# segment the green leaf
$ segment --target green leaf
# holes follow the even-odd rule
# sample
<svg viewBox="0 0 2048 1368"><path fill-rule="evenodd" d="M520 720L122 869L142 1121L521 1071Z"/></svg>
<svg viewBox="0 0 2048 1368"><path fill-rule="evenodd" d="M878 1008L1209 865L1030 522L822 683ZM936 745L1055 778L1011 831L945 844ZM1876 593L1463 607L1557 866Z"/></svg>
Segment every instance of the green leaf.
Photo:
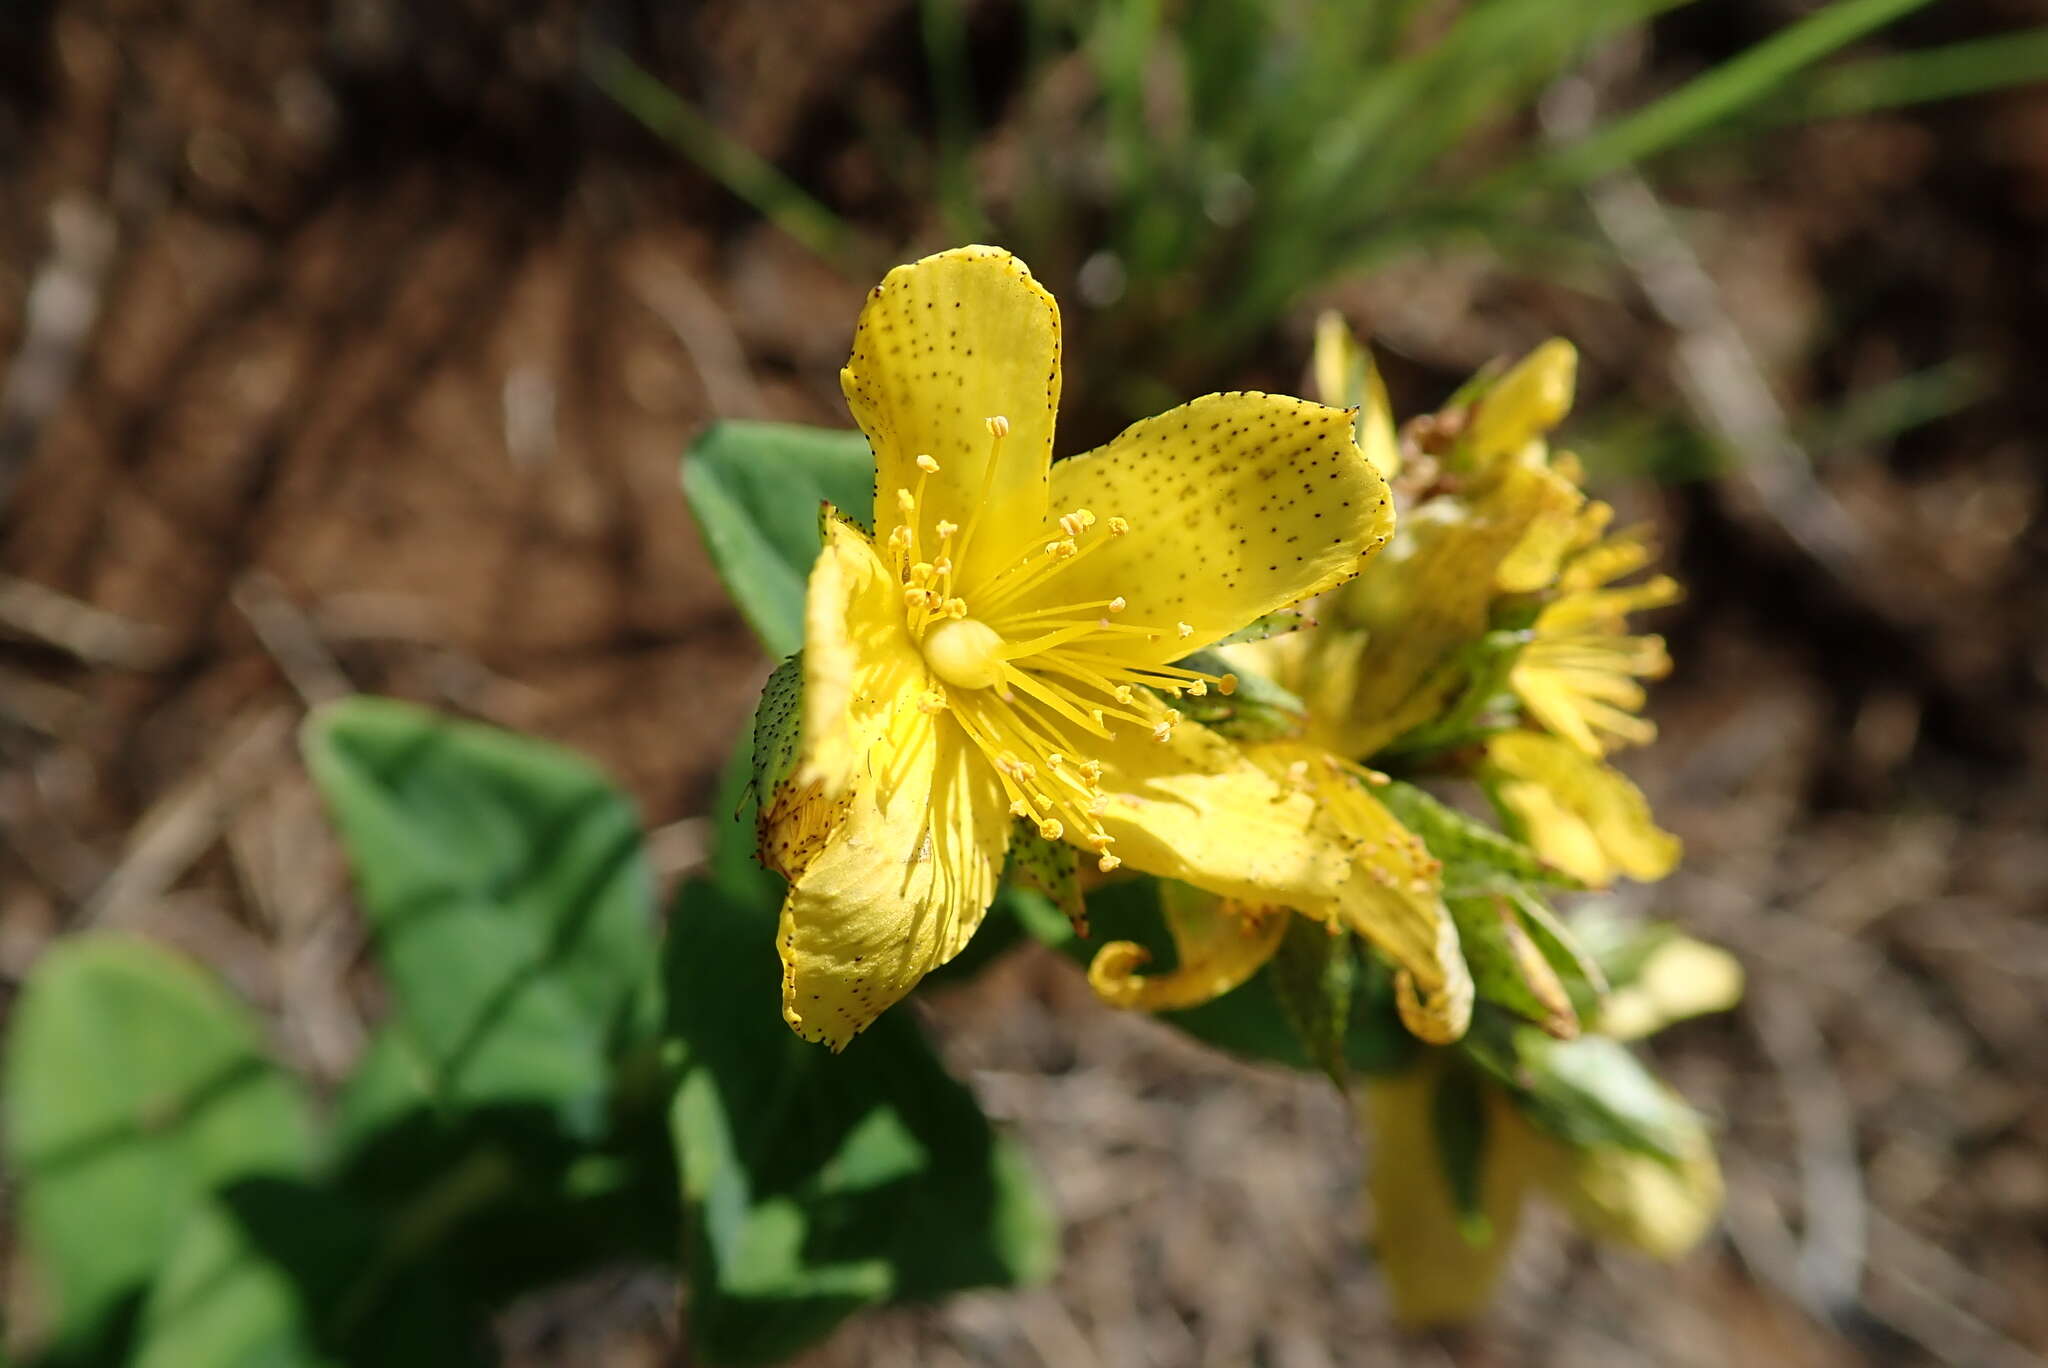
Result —
<svg viewBox="0 0 2048 1368"><path fill-rule="evenodd" d="M1531 848L1506 836L1481 821L1443 803L1423 789L1401 781L1393 781L1375 791L1378 798L1403 825L1420 837L1431 855L1442 862L1445 897L1469 897L1489 892L1505 892L1527 882L1566 888L1582 887L1576 880L1542 861Z"/></svg>
<svg viewBox="0 0 2048 1368"><path fill-rule="evenodd" d="M1484 1246L1495 1236L1485 1208L1484 1177L1488 1124L1479 1076L1468 1067L1446 1068L1438 1079L1432 1100L1431 1119L1437 1152L1458 1219L1460 1233L1469 1245Z"/></svg>
<svg viewBox="0 0 2048 1368"><path fill-rule="evenodd" d="M1261 675L1236 668L1228 659L1211 649L1191 654L1177 662L1180 667L1218 676L1235 674L1236 684L1231 694L1212 689L1202 696L1182 695L1170 701L1184 716L1239 740L1269 740L1299 735L1305 723L1307 709L1297 696Z"/></svg>
<svg viewBox="0 0 2048 1368"><path fill-rule="evenodd" d="M1650 1155L1676 1165L1685 1159L1702 1127L1696 1114L1659 1082L1622 1042L1589 1034L1570 1041L1555 1040L1532 1028L1510 1025L1495 1011L1475 1015L1474 1026L1461 1046L1465 1055L1509 1089L1523 1113L1533 1124L1559 1139L1585 1149L1609 1147Z"/></svg>
<svg viewBox="0 0 2048 1368"><path fill-rule="evenodd" d="M1295 1031L1305 1055L1342 1089L1349 1079L1344 1045L1352 1013L1352 1002L1358 978L1358 962L1349 935L1333 935L1327 927L1300 916L1293 916L1266 970L1283 1011Z"/></svg>
<svg viewBox="0 0 2048 1368"><path fill-rule="evenodd" d="M287 1179L255 1178L238 1182L197 1207L187 1219L140 1314L134 1368L235 1368L236 1364L280 1368L347 1363L392 1368L436 1368L487 1363L485 1327L462 1318L440 1280L391 1261L388 1237L373 1221L334 1192Z"/></svg>
<svg viewBox="0 0 2048 1368"><path fill-rule="evenodd" d="M303 738L308 765L339 827L394 998L392 1055L377 1060L379 1071L412 1070L418 1087L441 1108L527 1107L545 1114L568 1135L590 1137L602 1130L614 1059L651 1042L657 1017L651 882L632 805L592 765L556 747L388 700L360 697L323 707L310 718Z"/></svg>
<svg viewBox="0 0 2048 1368"><path fill-rule="evenodd" d="M1531 938L1568 993L1573 1009L1583 1021L1590 1020L1609 991L1609 981L1600 964L1544 900L1526 887L1517 887L1507 894L1523 931Z"/></svg>
<svg viewBox="0 0 2048 1368"><path fill-rule="evenodd" d="M5 1070L6 1158L19 1184L20 1220L59 1345L103 1345L110 1356L189 1212L217 1185L255 1175L300 1173L310 1164L311 1143L304 1101L296 1085L267 1059L256 1022L202 971L168 950L126 937L91 935L60 941L38 961L13 1012Z"/></svg>
<svg viewBox="0 0 2048 1368"><path fill-rule="evenodd" d="M1558 975L1503 895L1446 898L1446 905L1458 927L1461 948L1472 975L1478 997L1538 1025L1548 1033L1566 1038L1576 1034L1580 1025L1570 997Z"/></svg>
<svg viewBox="0 0 2048 1368"><path fill-rule="evenodd" d="M828 502L865 527L871 520L874 460L860 432L733 420L710 427L689 450L682 467L682 484L713 562L746 620L774 658L791 655L802 647L805 585L821 545L818 524L820 505Z"/></svg>
<svg viewBox="0 0 2048 1368"><path fill-rule="evenodd" d="M782 1021L776 935L780 886L738 851L737 825L714 862L714 877L691 882L678 897L665 956L672 1044L679 1066L669 1123L683 1188L693 1336L709 1362L732 1364L772 1362L814 1341L855 1310L887 1300L928 1299L967 1287L1035 1282L1048 1274L1057 1244L1054 1223L1021 1152L993 1130L969 1092L946 1073L907 1011L890 1012L839 1055L797 1038ZM751 763L742 755L727 775L730 795Z"/></svg>

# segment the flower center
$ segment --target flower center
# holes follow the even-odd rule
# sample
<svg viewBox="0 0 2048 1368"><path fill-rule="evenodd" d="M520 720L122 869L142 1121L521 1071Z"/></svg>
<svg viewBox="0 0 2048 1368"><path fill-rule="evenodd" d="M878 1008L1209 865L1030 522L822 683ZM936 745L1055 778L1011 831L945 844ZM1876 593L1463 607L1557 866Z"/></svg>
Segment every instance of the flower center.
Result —
<svg viewBox="0 0 2048 1368"><path fill-rule="evenodd" d="M941 620L926 633L922 642L923 655L932 672L948 684L965 689L985 689L997 683L1002 675L1002 637L993 629L975 618Z"/></svg>
<svg viewBox="0 0 2048 1368"><path fill-rule="evenodd" d="M950 712L999 776L1014 816L1033 821L1044 840L1070 839L1095 851L1105 872L1121 863L1100 820L1109 802L1101 786L1104 765L1084 754L1093 740L1114 740L1116 723L1133 722L1164 743L1181 716L1160 697L1203 696L1211 686L1230 694L1237 680L1170 665L1133 664L1118 647L1135 638L1150 642L1193 636L1190 624L1150 625L1122 621L1124 596L1059 603L1058 582L1069 568L1131 530L1125 520L1077 508L1058 519L1058 536L996 572L966 579L955 572L974 546L976 527L988 512L988 495L1008 420L988 419L991 448L985 481L964 528L942 518L926 529L921 512L928 477L940 471L935 458L920 454L915 488L895 490L898 521L886 539L887 557L901 583L908 628L933 676L947 687L926 696L921 705L927 713ZM957 585L972 583L974 615Z"/></svg>

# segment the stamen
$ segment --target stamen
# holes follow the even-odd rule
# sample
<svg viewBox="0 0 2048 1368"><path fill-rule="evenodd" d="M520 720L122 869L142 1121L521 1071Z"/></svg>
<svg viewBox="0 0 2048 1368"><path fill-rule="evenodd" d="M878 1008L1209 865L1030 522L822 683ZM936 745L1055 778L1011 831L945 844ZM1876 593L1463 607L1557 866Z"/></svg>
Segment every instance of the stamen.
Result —
<svg viewBox="0 0 2048 1368"><path fill-rule="evenodd" d="M1192 636L1194 632L1192 625L1184 621L1176 622L1176 630L1179 637L1184 640Z"/></svg>
<svg viewBox="0 0 2048 1368"><path fill-rule="evenodd" d="M919 454L916 458L915 463L921 471L928 475L939 473L941 467L934 457L928 454Z"/></svg>
<svg viewBox="0 0 2048 1368"><path fill-rule="evenodd" d="M1119 516L1112 516L1108 519L1107 526L1108 530L1112 536L1122 536L1131 531L1129 521Z"/></svg>

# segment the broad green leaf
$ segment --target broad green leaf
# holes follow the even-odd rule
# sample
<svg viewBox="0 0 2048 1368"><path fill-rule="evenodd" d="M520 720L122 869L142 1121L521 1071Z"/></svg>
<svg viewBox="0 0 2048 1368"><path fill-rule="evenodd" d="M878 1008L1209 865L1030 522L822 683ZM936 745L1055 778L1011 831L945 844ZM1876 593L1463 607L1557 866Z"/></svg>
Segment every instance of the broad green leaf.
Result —
<svg viewBox="0 0 2048 1368"><path fill-rule="evenodd" d="M216 983L179 955L140 940L95 934L59 942L38 961L13 1012L5 1057L6 1162L17 1182L24 1241L60 1345L100 1344L110 1354L189 1212L215 1187L239 1178L301 1173L311 1161L306 1105L296 1085L267 1059L255 1020Z"/></svg>
<svg viewBox="0 0 2048 1368"><path fill-rule="evenodd" d="M590 764L553 746L392 701L361 697L326 706L311 717L303 739L307 761L342 834L396 1005L389 1029L399 1039L376 1067L414 1070L416 1085L441 1108L522 1107L546 1115L568 1135L593 1136L602 1126L614 1059L652 1039L656 1011L652 886L632 805Z"/></svg>
<svg viewBox="0 0 2048 1368"><path fill-rule="evenodd" d="M861 432L732 420L710 427L690 449L682 465L682 484L713 561L742 614L774 658L786 657L802 647L805 585L821 545L818 524L820 504L828 502L864 526L871 522L874 463Z"/></svg>
<svg viewBox="0 0 2048 1368"><path fill-rule="evenodd" d="M134 1368L291 1368L346 1364L396 1368L438 1368L487 1363L485 1326L465 1323L436 1277L393 1260L393 1236L332 1191L286 1179L256 1178L234 1184L192 1210L140 1312Z"/></svg>
<svg viewBox="0 0 2048 1368"><path fill-rule="evenodd" d="M780 885L752 863L741 823L721 839L711 878L694 881L679 894L665 954L671 1042L679 1068L669 1121L683 1188L692 1334L708 1362L726 1364L773 1362L816 1340L851 1312L882 1301L932 1298L961 1288L1034 1282L1048 1274L1056 1243L1053 1219L1019 1150L990 1127L970 1093L946 1073L907 1011L889 1012L839 1055L796 1038L782 1020L776 934ZM742 755L727 776L729 796L751 762Z"/></svg>

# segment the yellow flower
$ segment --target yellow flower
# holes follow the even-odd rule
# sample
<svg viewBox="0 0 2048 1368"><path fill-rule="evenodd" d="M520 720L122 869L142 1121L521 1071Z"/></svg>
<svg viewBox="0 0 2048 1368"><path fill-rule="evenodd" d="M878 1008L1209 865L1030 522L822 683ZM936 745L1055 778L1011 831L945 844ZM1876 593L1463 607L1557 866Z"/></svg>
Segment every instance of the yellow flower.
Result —
<svg viewBox="0 0 2048 1368"><path fill-rule="evenodd" d="M1349 412L1256 392L1212 395L1133 426L1105 447L1052 466L1053 424L1061 383L1058 307L1013 256L971 246L894 270L868 297L841 385L876 457L876 540L828 510L824 546L809 582L798 747L792 774L764 803L763 857L791 881L780 924L785 1016L799 1035L839 1047L968 943L995 891L1015 823L1090 851L1104 871L1124 863L1249 903L1282 903L1341 918L1383 946L1428 1001L1456 993L1463 966L1440 908L1397 921L1306 795L1279 782L1228 742L1181 717L1166 699L1232 688L1235 680L1173 663L1262 615L1344 582L1387 539L1393 519L1386 485L1353 443Z"/></svg>
<svg viewBox="0 0 2048 1368"><path fill-rule="evenodd" d="M1089 970L1090 986L1111 1005L1149 1011L1179 1010L1205 1003L1244 984L1270 960L1280 945L1291 909L1339 930L1347 926L1391 953L1403 970L1395 978L1397 1004L1404 1025L1422 1040L1442 1044L1461 1036L1470 1018L1474 995L1453 922L1441 900L1441 864L1367 789L1380 777L1308 743L1285 741L1248 745L1244 751L1286 791L1312 801L1325 828L1337 832L1357 871L1350 904L1339 908L1296 902L1278 893L1262 900L1217 899L1168 884L1161 902L1178 961L1172 970L1145 975L1149 954L1134 942L1109 942L1096 953ZM1441 985L1424 994L1407 966L1417 959L1452 966ZM1426 928L1435 935L1434 945L1403 947L1388 936L1388 927Z"/></svg>
<svg viewBox="0 0 2048 1368"><path fill-rule="evenodd" d="M1669 1110L1665 1137L1677 1150L1673 1161L1613 1145L1576 1145L1535 1125L1505 1089L1481 1077L1472 1080L1483 1117L1483 1149L1477 1172L1479 1229L1462 1216L1447 1177L1438 1125L1438 1091L1450 1070L1465 1067L1450 1050L1429 1050L1414 1068L1400 1075L1370 1080L1359 1099L1360 1124L1375 1138L1368 1189L1377 1227L1376 1241L1400 1320L1414 1326L1464 1320L1483 1308L1513 1240L1526 1196L1538 1191L1560 1206L1583 1232L1671 1261L1695 1246L1711 1226L1722 1203L1723 1185L1709 1135L1682 1103ZM1591 1027L1610 1040L1637 1039L1684 1018L1730 1009L1742 996L1743 970L1726 951L1679 934L1664 934L1601 1005Z"/></svg>
<svg viewBox="0 0 2048 1368"><path fill-rule="evenodd" d="M1624 745L1646 744L1655 738L1655 725L1639 715L1646 698L1641 681L1664 677L1672 665L1661 636L1630 634L1626 621L1628 613L1669 605L1681 597L1678 584L1661 574L1633 585L1617 586L1611 582L1646 566L1655 555L1641 528L1597 539L1612 510L1598 501L1587 504L1575 522L1582 543L1569 553L1555 579L1555 597L1540 610L1532 626L1532 639L1517 658L1508 681L1528 713L1547 729L1595 757Z"/></svg>
<svg viewBox="0 0 2048 1368"><path fill-rule="evenodd" d="M1525 841L1546 862L1590 887L1605 887L1621 874L1645 882L1661 879L1674 869L1683 850L1677 838L1655 826L1646 798L1624 775L1567 740L1528 730L1508 730L1488 738L1482 777Z"/></svg>
<svg viewBox="0 0 2048 1368"><path fill-rule="evenodd" d="M1390 1287L1396 1319L1409 1327L1437 1325L1468 1319L1484 1308L1515 1237L1525 1199L1536 1191L1556 1202L1586 1234L1633 1247L1660 1260L1675 1260L1696 1245L1710 1229L1721 1207L1724 1187L1709 1136L1697 1125L1684 1134L1682 1151L1676 1163L1613 1146L1579 1147L1534 1127L1500 1087L1480 1083L1485 1148L1477 1174L1481 1229L1463 1218L1447 1177L1434 1115L1437 1089L1450 1061L1449 1052L1432 1050L1421 1064L1403 1075L1369 1080L1357 1101L1360 1123L1374 1139L1367 1189L1380 1261Z"/></svg>

